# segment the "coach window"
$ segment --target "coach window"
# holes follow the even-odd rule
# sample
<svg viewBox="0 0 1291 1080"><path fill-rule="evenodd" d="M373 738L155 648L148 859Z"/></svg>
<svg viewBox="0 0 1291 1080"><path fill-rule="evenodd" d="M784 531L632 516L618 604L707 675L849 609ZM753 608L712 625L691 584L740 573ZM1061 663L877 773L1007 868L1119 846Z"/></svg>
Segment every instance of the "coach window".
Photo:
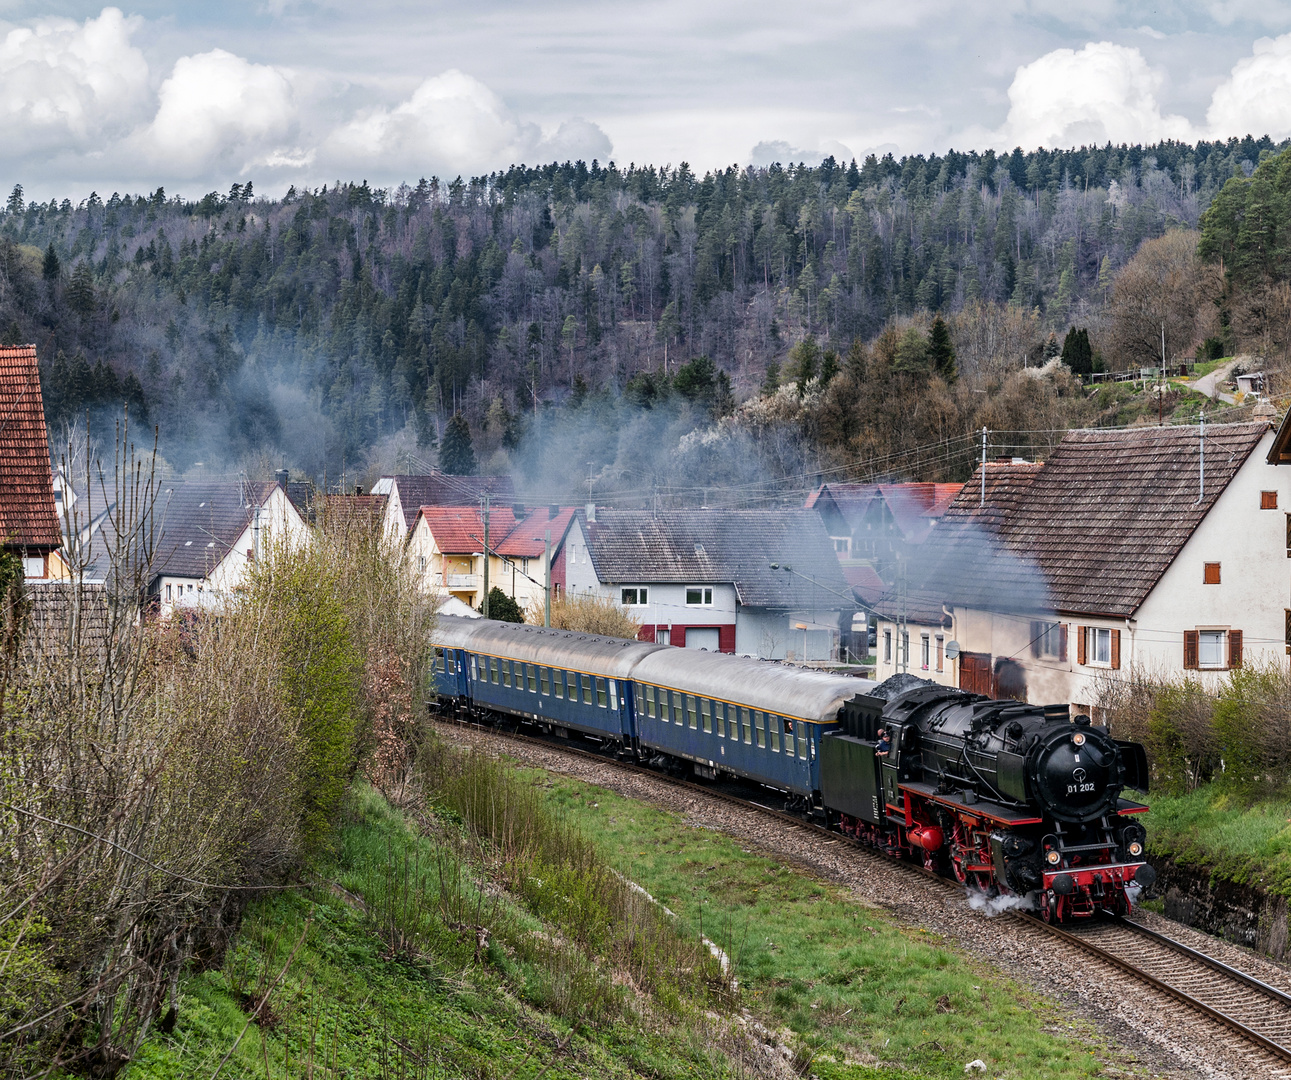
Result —
<svg viewBox="0 0 1291 1080"><path fill-rule="evenodd" d="M577 677L582 689L582 700L584 704L593 704L593 698L592 677L585 674L579 674Z"/></svg>
<svg viewBox="0 0 1291 1080"><path fill-rule="evenodd" d="M770 748L773 753L779 753L781 750L781 717L774 714L768 714L767 717Z"/></svg>
<svg viewBox="0 0 1291 1080"><path fill-rule="evenodd" d="M673 722L680 727L684 727L685 723L685 713L683 695L673 690L671 694L673 709Z"/></svg>
<svg viewBox="0 0 1291 1080"><path fill-rule="evenodd" d="M646 714L645 707L645 698L644 689L640 684L636 684L634 694L636 715L641 718Z"/></svg>
<svg viewBox="0 0 1291 1080"><path fill-rule="evenodd" d="M532 693L537 693L537 674L535 666L530 664L525 664L527 680L528 691Z"/></svg>
<svg viewBox="0 0 1291 1080"><path fill-rule="evenodd" d="M708 699L701 699L699 703L702 730L706 733L712 734L712 727L710 705Z"/></svg>
<svg viewBox="0 0 1291 1080"><path fill-rule="evenodd" d="M489 658L488 662L489 674L489 681L495 685L500 684L500 679L498 667L498 660L495 658Z"/></svg>
<svg viewBox="0 0 1291 1080"><path fill-rule="evenodd" d="M564 684L565 674L563 670L553 670L553 691L556 698L564 699L565 694L565 686Z"/></svg>
<svg viewBox="0 0 1291 1080"><path fill-rule="evenodd" d="M697 711L696 700L693 695L686 695L685 699L686 703L686 709L689 722L688 727L693 730L697 728Z"/></svg>
<svg viewBox="0 0 1291 1080"><path fill-rule="evenodd" d="M714 725L716 733L719 738L725 738L725 704L718 702L714 702L712 706L714 719Z"/></svg>
<svg viewBox="0 0 1291 1080"><path fill-rule="evenodd" d="M472 682L478 681L478 676L477 659L475 655L470 656L470 669Z"/></svg>
<svg viewBox="0 0 1291 1080"><path fill-rule="evenodd" d="M754 710L750 710L750 718L756 738L756 744L760 749L764 749L766 744L765 735L765 730L763 726L763 715L760 711Z"/></svg>
<svg viewBox="0 0 1291 1080"><path fill-rule="evenodd" d="M657 717L656 707L655 690L654 686L645 686L643 690L646 704L645 711L651 718Z"/></svg>
<svg viewBox="0 0 1291 1080"><path fill-rule="evenodd" d="M798 757L803 760L807 760L809 743L812 732L811 726L800 722L797 724L798 732Z"/></svg>
<svg viewBox="0 0 1291 1080"><path fill-rule="evenodd" d="M545 695L550 695L550 671L544 666L540 671L541 694Z"/></svg>
<svg viewBox="0 0 1291 1080"><path fill-rule="evenodd" d="M606 687L606 680L602 678L596 678L597 698L597 705L602 708L606 708L608 703L608 697Z"/></svg>
<svg viewBox="0 0 1291 1080"><path fill-rule="evenodd" d="M616 680L611 679L609 682L610 708L616 711L618 710L618 685Z"/></svg>
<svg viewBox="0 0 1291 1080"><path fill-rule="evenodd" d="M740 708L740 721L743 733L743 740L745 744L752 744L753 739L752 730L754 715L752 710Z"/></svg>

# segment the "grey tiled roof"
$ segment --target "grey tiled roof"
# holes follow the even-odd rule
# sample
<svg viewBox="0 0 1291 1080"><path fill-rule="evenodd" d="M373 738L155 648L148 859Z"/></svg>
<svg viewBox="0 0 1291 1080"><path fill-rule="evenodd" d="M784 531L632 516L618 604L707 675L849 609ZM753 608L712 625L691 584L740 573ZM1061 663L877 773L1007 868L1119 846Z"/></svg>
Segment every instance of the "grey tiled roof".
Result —
<svg viewBox="0 0 1291 1080"><path fill-rule="evenodd" d="M741 604L782 609L810 607L848 608L850 591L820 516L812 510L711 510L631 511L599 510L596 522L583 521L593 564L602 582L717 583L734 583ZM771 569L770 563L790 566L793 572Z"/></svg>
<svg viewBox="0 0 1291 1080"><path fill-rule="evenodd" d="M1128 617L1139 607L1270 427L1267 422L1207 426L1205 433L1205 493L1200 499L1200 440L1197 426L1147 427L1113 431L1070 431L1043 466L987 465L986 506L981 505L980 472L963 488L924 547L928 561L911 569L911 588L951 602L998 610L1043 610ZM891 607L891 592L883 605Z"/></svg>
<svg viewBox="0 0 1291 1080"><path fill-rule="evenodd" d="M237 481L218 482L188 482L171 485L159 491L154 512L159 527L152 576L170 575L189 577L205 577L227 554L252 519L252 506L263 505L273 491L274 483L244 483Z"/></svg>
<svg viewBox="0 0 1291 1080"><path fill-rule="evenodd" d="M478 504L483 494L488 492L493 502L499 504L514 502L514 487L510 476L458 476L437 472L426 475L398 475L389 478L397 489L401 508L405 521L405 530L410 531L415 523L419 509L423 506L473 506Z"/></svg>

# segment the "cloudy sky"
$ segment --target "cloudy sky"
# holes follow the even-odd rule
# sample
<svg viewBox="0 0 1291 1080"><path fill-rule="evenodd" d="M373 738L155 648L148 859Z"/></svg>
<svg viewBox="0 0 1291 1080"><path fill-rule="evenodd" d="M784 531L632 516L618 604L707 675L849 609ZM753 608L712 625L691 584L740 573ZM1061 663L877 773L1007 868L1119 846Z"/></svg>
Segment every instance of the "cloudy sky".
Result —
<svg viewBox="0 0 1291 1080"><path fill-rule="evenodd" d="M726 164L935 151L1261 134L1291 137L1291 0L1220 0L1170 3L1052 0L620 0L419 0L278 0L116 8L89 4L0 2L0 184L22 183L32 198L149 190L159 184L190 197L251 179L265 194L346 177L385 185L426 175L453 176L560 158L691 164L697 170Z"/></svg>

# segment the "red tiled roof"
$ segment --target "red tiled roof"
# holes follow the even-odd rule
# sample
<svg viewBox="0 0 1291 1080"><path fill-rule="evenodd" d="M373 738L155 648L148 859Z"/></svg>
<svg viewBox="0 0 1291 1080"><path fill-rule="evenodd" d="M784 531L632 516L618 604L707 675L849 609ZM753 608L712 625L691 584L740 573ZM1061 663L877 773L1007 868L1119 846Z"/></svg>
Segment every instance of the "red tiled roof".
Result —
<svg viewBox="0 0 1291 1080"><path fill-rule="evenodd" d="M857 599L868 605L875 605L888 587L872 566L865 564L842 567L843 574Z"/></svg>
<svg viewBox="0 0 1291 1080"><path fill-rule="evenodd" d="M35 345L0 347L0 546L54 549L62 543L61 531L53 496L51 467Z"/></svg>
<svg viewBox="0 0 1291 1080"><path fill-rule="evenodd" d="M431 534L439 551L446 554L475 554L483 551L484 524L481 511L476 507L422 506L416 515L426 519ZM500 544L517 525L511 507L495 507L490 510L490 548L496 552Z"/></svg>
<svg viewBox="0 0 1291 1080"><path fill-rule="evenodd" d="M554 550L563 538L576 512L573 507L557 508L557 512L553 517L548 506L530 512L501 542L494 542L491 535L491 546L497 554L514 557L542 557L545 552L545 534L550 531Z"/></svg>
<svg viewBox="0 0 1291 1080"><path fill-rule="evenodd" d="M511 501L514 497L513 483L509 476L459 476L435 472L427 475L399 475L388 478L397 493L407 529L411 530L415 524L419 508L425 506L470 506L478 504L485 493L489 494L496 505Z"/></svg>

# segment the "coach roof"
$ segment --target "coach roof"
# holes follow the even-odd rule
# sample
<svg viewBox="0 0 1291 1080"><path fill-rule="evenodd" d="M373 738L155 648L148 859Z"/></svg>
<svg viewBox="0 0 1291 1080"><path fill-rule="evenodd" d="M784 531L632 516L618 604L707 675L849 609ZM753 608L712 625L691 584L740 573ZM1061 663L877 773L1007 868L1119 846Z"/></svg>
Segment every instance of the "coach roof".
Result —
<svg viewBox="0 0 1291 1080"><path fill-rule="evenodd" d="M669 647L634 640L600 636L553 628L455 616L439 616L432 635L434 645L517 659L525 662L622 679L630 678L634 666L644 656Z"/></svg>

